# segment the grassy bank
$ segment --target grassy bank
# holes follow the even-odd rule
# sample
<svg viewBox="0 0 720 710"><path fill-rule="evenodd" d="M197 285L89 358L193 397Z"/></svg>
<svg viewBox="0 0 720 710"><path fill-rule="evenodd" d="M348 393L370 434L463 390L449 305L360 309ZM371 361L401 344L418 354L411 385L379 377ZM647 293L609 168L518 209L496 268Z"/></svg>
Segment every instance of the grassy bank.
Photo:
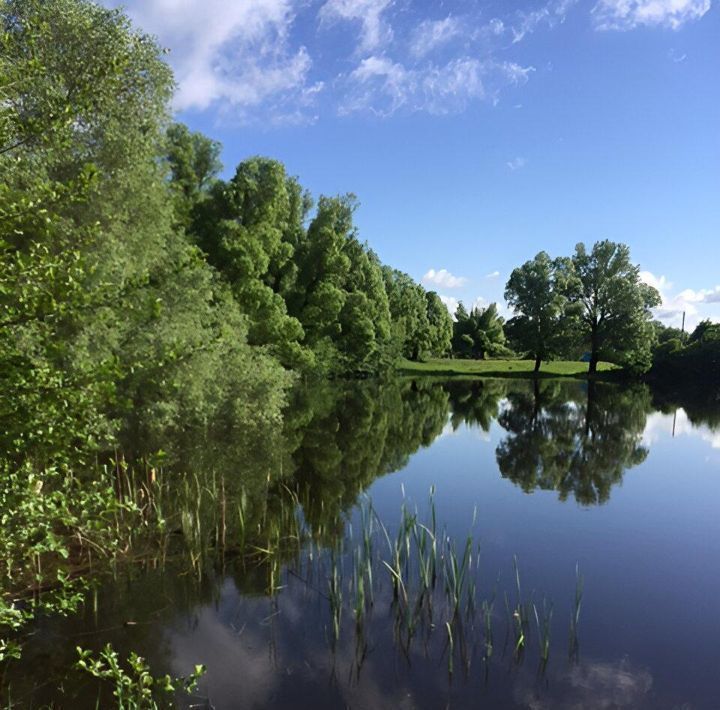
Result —
<svg viewBox="0 0 720 710"><path fill-rule="evenodd" d="M461 359L431 359L424 362L418 362L403 360L398 367L398 373L402 375L454 376L514 377L527 377L533 375L534 365L534 360L483 360ZM589 363L577 361L554 361L552 362L543 362L538 377L586 377ZM598 373L605 373L620 369L615 365L601 361L598 365Z"/></svg>

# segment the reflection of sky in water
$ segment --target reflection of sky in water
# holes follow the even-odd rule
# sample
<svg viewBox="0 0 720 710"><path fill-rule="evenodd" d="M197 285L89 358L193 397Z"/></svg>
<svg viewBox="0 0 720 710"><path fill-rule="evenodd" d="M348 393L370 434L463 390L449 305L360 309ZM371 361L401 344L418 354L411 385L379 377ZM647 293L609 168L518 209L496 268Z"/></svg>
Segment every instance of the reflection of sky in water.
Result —
<svg viewBox="0 0 720 710"><path fill-rule="evenodd" d="M368 492L382 518L393 521L403 497L422 513L430 486L435 486L438 513L452 535L464 536L477 516L475 527L489 584L500 578L508 589L513 574L508 560L517 552L524 585L554 600L556 612L552 635L557 644L545 677L539 682L534 664L512 668L505 659L496 666L490 684L484 685L478 658L468 678L456 677L449 687L444 663L413 656L410 666L401 661L397 649L376 635L389 621L376 612L374 646L369 652L358 681L353 633L340 640L334 658L328 651L328 615L319 599L292 578L274 608L267 599L243 598L227 580L216 605L199 608L193 626L175 625L168 631L176 672L186 671L199 656L210 666L208 681L216 707L331 707L384 708L468 707L482 698L487 706L551 710L634 708L717 708L720 695L715 686L716 639L720 630L714 604L720 596L718 566L708 564L720 554L720 527L717 517L720 487L707 455L717 444L717 435L706 428L693 426L679 409L672 438L673 415L651 413L639 439L652 450L646 460L627 472L605 505L586 507L571 500L561 504L554 491L536 491L529 495L498 475L494 450L507 433L495 422L487 433L473 426L447 424L432 445L414 455L404 470L378 479ZM561 649L574 587L574 568L578 561L586 582L580 631L583 653L578 664L569 664Z"/></svg>
<svg viewBox="0 0 720 710"><path fill-rule="evenodd" d="M713 449L720 449L720 430L714 430L707 426L692 424L683 408L678 408L675 414L666 414L659 412L654 412L648 415L647 422L643 436L643 442L650 446L668 435L678 437L697 437L710 444Z"/></svg>
<svg viewBox="0 0 720 710"><path fill-rule="evenodd" d="M420 643L406 659L394 641L387 574L381 567L375 573L382 581L367 629L367 647L360 670L349 593L345 597L344 631L333 655L330 651L330 622L325 579L310 581L286 573L275 601L258 594L243 594L239 589L259 589L253 581L227 570L202 598L191 583L165 575L161 584L151 578L137 588L136 597L168 584L188 603L186 612L171 604L145 625L122 627L132 605L132 586L117 605L111 587L100 598L100 617L119 630L114 641L145 653L159 672L186 673L199 661L209 668L200 688L216 708L433 708L456 707L523 708L529 710L720 709L720 689L717 685L720 581L720 432L692 424L682 408L675 414L643 413L629 438L649 449L647 457L623 472L603 504L581 505L572 494L563 502L556 491L534 487L529 494L500 472L497 453L510 434L495 418L487 428L448 417L441 408L432 444L415 449L404 469L376 478L367 491L378 514L393 533L403 500L427 519L428 491L434 486L439 525L461 542L470 530L479 544L479 599L498 593L494 616L497 648L486 679L477 647L467 677L459 667L449 685L442 629L436 629L426 650ZM528 661L518 667L500 650L506 627L502 591L514 589L512 555L518 557L523 588L540 605L544 596L554 604L550 663L543 678L537 676L537 638L531 630ZM577 563L586 582L579 630L580 662L568 662L567 642ZM574 417L583 432L587 389L557 417ZM512 401L503 395L497 399L496 413L508 412ZM476 421L472 408L473 398L461 401ZM599 441L611 435L600 427L595 434ZM357 531L358 513L348 515Z"/></svg>

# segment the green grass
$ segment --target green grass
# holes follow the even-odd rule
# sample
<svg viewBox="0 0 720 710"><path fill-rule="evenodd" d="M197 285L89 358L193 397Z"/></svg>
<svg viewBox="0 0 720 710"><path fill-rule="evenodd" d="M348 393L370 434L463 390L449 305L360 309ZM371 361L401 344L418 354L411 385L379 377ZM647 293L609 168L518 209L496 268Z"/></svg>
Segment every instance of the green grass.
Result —
<svg viewBox="0 0 720 710"><path fill-rule="evenodd" d="M404 375L455 376L516 377L527 377L533 375L534 365L534 360L482 360L460 359L431 359L424 362L415 362L403 359L398 367L398 373ZM583 377L587 375L588 363L577 361L554 361L543 362L539 373L539 377ZM598 373L608 372L620 369L616 365L601 361L598 365Z"/></svg>

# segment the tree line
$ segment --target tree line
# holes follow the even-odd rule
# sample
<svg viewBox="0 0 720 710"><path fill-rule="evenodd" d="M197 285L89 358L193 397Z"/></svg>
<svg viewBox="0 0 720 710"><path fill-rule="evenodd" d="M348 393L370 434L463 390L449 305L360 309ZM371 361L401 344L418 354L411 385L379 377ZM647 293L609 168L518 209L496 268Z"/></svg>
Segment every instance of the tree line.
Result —
<svg viewBox="0 0 720 710"><path fill-rule="evenodd" d="M594 374L601 359L616 363L633 372L644 372L651 366L654 341L651 308L660 304L658 291L640 280L638 266L632 264L628 246L606 240L595 243L591 249L580 243L571 257L552 258L544 251L513 270L506 284L504 296L515 314L506 322L500 317L495 303L484 309L474 308L468 313L462 304L456 310L453 343L454 354L469 357L520 355L534 359L536 373L544 361L555 359L576 359L584 356L589 362L589 373Z"/></svg>
<svg viewBox="0 0 720 710"><path fill-rule="evenodd" d="M251 402L263 401L263 417L278 419L290 370L333 375L365 375L389 369L399 357L423 357L448 352L453 322L437 295L382 262L360 238L352 218L358 201L351 195L312 198L278 161L257 157L241 162L230 180L220 180L220 144L171 120L169 105L175 83L160 46L133 26L121 11L105 9L85 0L3 0L0 7L0 376L4 394L1 415L9 443L36 438L47 450L62 451L67 441L108 439L116 420L138 410L169 424L219 409L233 411L240 422L256 419Z"/></svg>

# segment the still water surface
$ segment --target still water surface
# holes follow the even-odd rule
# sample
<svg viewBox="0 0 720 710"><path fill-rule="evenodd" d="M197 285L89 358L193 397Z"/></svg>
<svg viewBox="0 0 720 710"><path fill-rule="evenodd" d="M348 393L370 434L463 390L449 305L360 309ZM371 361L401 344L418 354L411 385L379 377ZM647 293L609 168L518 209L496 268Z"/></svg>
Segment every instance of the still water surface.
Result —
<svg viewBox="0 0 720 710"><path fill-rule="evenodd" d="M297 392L287 414L285 432L268 446L234 447L223 440L181 442L170 454L173 492L165 505L172 524L160 558L122 569L104 580L79 617L42 621L9 679L19 708L51 702L60 707L94 707L98 685L71 670L77 645L96 649L109 640L122 653L135 650L148 659L156 673L184 674L201 662L209 669L188 706L226 708L720 708L720 404L712 398L683 407L644 388L554 381L408 382L317 387ZM404 585L394 602L390 562L403 508L432 530L431 489L436 513L435 536L440 545L434 607L421 598L417 561L409 561ZM451 545L461 559L468 535L473 537L461 611L455 617L446 590ZM364 528L371 539L369 579L363 571L362 614L358 615L358 562L365 557ZM519 603L524 622L512 616ZM574 635L570 617L577 612Z"/></svg>

